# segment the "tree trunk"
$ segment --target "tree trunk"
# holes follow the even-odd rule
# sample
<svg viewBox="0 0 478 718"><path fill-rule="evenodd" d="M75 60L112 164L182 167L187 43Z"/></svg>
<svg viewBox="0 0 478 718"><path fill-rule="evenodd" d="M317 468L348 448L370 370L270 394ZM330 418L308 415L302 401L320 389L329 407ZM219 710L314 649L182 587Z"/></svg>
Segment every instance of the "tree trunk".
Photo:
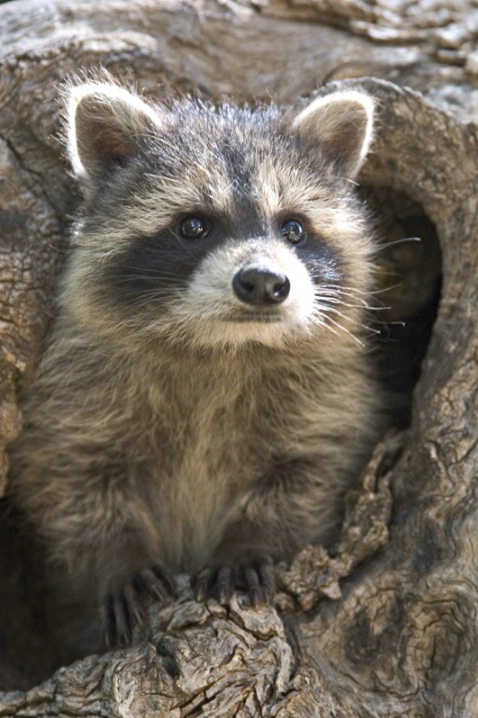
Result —
<svg viewBox="0 0 478 718"><path fill-rule="evenodd" d="M406 432L389 434L377 448L363 477L362 490L351 501L341 539L331 556L321 547L306 548L280 576L281 588L276 607L251 609L237 599L230 608L194 603L185 576L178 602L159 611L151 608L151 637L128 650L92 657L61 670L37 688L0 696L0 716L238 716L311 717L446 716L478 717L478 550L478 497L474 482L478 466L478 222L478 130L477 53L478 13L473 3L340 0L225 2L213 0L104 0L101 4L78 0L20 0L0 7L0 228L0 470L4 486L7 466L4 449L22 428L16 404L17 385L35 364L51 310L52 292L76 195L58 139L60 119L58 84L72 72L101 64L120 76L133 77L144 93L161 94L166 88L197 89L216 98L226 92L241 100L270 98L287 103L314 91L324 80L364 87L379 99L380 115L374 149L360 177L383 219L391 208L396 220L405 195L413 200L407 221L417 212L434 225L441 249L443 272L439 307L421 376L414 393L411 426ZM430 261L426 257L418 267L418 284L426 286Z"/></svg>

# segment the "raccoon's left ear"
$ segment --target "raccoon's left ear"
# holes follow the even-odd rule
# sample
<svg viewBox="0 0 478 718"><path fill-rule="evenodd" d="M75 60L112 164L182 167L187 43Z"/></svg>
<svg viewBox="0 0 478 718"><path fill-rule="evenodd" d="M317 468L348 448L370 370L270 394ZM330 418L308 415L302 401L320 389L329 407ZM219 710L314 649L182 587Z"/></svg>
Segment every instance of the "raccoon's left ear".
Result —
<svg viewBox="0 0 478 718"><path fill-rule="evenodd" d="M102 178L107 170L120 166L138 151L139 143L148 133L162 125L160 116L143 100L123 87L111 83L87 82L79 85L73 85L68 89L66 114L67 114L68 151L74 172L77 177L86 181L87 186Z"/></svg>
<svg viewBox="0 0 478 718"><path fill-rule="evenodd" d="M358 174L372 142L373 130L374 100L366 93L354 90L346 90L327 95L314 100L293 120L293 130L304 136L310 142L318 141L326 156L335 162L346 177L352 179Z"/></svg>

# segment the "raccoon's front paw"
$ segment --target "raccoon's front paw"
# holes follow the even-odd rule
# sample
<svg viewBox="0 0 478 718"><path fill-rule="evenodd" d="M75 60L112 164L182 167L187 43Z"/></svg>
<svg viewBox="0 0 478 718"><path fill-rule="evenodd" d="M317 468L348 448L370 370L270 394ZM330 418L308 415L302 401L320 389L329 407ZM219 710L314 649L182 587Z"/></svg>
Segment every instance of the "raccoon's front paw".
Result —
<svg viewBox="0 0 478 718"><path fill-rule="evenodd" d="M257 606L271 601L276 592L275 569L272 558L268 554L257 553L247 555L226 563L212 565L204 569L192 578L192 585L195 598L199 601L204 601L210 598L215 598L224 605L229 603L235 591L239 590L247 594L253 606Z"/></svg>
<svg viewBox="0 0 478 718"><path fill-rule="evenodd" d="M101 608L101 621L105 642L108 648L123 647L131 643L134 626L145 627L146 623L145 602L151 598L158 600L163 605L175 597L175 588L173 582L161 566L154 565L136 573L117 591L107 593Z"/></svg>

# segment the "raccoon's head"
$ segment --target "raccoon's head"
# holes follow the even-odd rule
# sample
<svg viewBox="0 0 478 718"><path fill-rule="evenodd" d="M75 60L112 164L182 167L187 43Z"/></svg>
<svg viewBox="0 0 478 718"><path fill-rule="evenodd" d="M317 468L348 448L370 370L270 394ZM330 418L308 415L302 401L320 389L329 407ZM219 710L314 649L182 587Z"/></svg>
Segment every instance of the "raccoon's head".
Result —
<svg viewBox="0 0 478 718"><path fill-rule="evenodd" d="M273 107L241 108L227 104L219 106L188 99L153 106L116 84L88 82L70 88L68 107L68 148L74 172L83 185L85 200L84 213L77 227L75 246L63 286L63 305L91 330L113 335L123 341L157 338L213 346L237 346L252 341L274 346L322 335L322 342L355 330L370 287L372 240L362 209L353 195L353 183L372 141L373 101L366 93L349 90L314 99L300 112Z"/></svg>

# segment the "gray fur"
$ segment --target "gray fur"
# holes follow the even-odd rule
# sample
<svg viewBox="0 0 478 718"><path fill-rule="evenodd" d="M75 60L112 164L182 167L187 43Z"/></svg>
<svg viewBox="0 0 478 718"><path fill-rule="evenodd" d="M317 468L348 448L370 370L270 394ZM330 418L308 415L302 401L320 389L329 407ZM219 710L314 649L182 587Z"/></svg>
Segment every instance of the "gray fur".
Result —
<svg viewBox="0 0 478 718"><path fill-rule="evenodd" d="M69 152L74 170L84 189L85 203L74 234L72 251L62 278L57 317L36 376L24 399L25 431L11 449L12 493L46 542L60 576L77 598L91 604L117 589L137 571L159 563L171 572L197 572L209 564L239 561L251 548L277 559L289 559L306 543L332 540L341 521L343 493L351 486L377 434L378 395L367 355L363 324L372 284L373 237L364 211L354 196L352 182L370 145L373 107L370 97L356 92L335 94L297 114L273 108L214 107L189 100L154 107L118 86L92 82L73 86L69 93ZM241 305L229 287L235 271L244 265L274 267L291 277L291 295L277 310L263 311ZM212 236L203 240L180 240L174 232L182 216L199 212L215 218ZM277 230L278 221L302 217L310 237L303 251L287 243Z"/></svg>

